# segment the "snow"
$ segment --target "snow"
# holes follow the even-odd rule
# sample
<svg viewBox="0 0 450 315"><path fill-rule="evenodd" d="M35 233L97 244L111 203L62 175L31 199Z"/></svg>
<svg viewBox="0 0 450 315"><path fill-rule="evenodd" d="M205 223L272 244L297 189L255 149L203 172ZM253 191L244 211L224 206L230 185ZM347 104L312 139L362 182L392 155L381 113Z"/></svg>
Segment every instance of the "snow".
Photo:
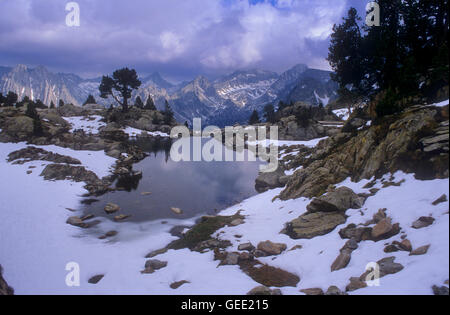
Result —
<svg viewBox="0 0 450 315"><path fill-rule="evenodd" d="M156 137L156 136L163 137L168 137L170 136L166 133L165 133L158 131L154 132L150 132L143 130L138 129L130 127L126 127L123 131L131 137L135 137L142 134L142 133L146 133L148 135Z"/></svg>
<svg viewBox="0 0 450 315"><path fill-rule="evenodd" d="M329 137L325 137L321 138L318 138L306 141L294 141L276 140L272 140L266 139L268 140L252 141L248 141L247 144L250 145L262 145L268 147L266 146L274 145L279 147L283 147L286 146L286 147L299 145L303 145L309 148L312 148L316 146L319 142L328 138Z"/></svg>
<svg viewBox="0 0 450 315"><path fill-rule="evenodd" d="M448 106L449 104L449 100L444 100L446 101L443 101L439 103L433 104L433 106L441 107Z"/></svg>
<svg viewBox="0 0 450 315"><path fill-rule="evenodd" d="M0 144L0 174L9 180L0 180L0 262L4 268L4 277L18 294L229 294L244 294L259 285L235 266L222 266L218 268L212 251L202 254L186 250L171 250L154 258L168 262L168 266L149 275L141 275L147 252L162 248L174 238L167 232L175 225L191 225L196 220L168 220L167 225L159 221L140 223L115 223L102 219L99 225L86 231L65 224L66 219L78 213L65 210L78 207L84 184L67 181L45 181L39 176L45 164L41 161L16 166L6 162L7 154L26 146L22 143L14 144ZM332 284L344 290L351 277L359 277L365 270L366 264L393 255L405 267L404 271L381 278L379 287L371 287L356 291L351 294L431 294L432 285L442 285L449 277L449 201L432 207L431 203L443 194L448 194L449 179L440 179L425 181L416 180L412 175L399 172L394 175L396 183L404 179L403 184L382 189L374 196L368 198L362 209L347 211L348 220L329 234L309 240L295 240L280 232L288 222L304 213L310 200L306 198L283 201L274 198L281 192L281 188L268 191L248 199L223 211L220 215L232 215L241 209L246 223L235 227L226 227L216 232L221 238L230 240L234 246L227 251L237 250L240 243L251 242L255 245L266 240L285 243L289 249L300 244L302 249L284 252L280 256L259 258L261 262L296 274L302 279L296 288L281 288L283 294L301 294L298 290L318 287L325 290ZM415 248L431 243L428 255L410 257L405 251L386 255L383 251L384 244L400 239L400 234L381 242L363 241L353 253L349 267L332 273L330 267L346 241L340 238L338 231L351 223L365 223L381 208L387 208L387 215L400 224ZM40 146L47 150L79 158L85 166L104 175L115 161L100 152L84 152L50 146ZM68 262L78 262L81 272L81 287L69 287L64 283L68 272L65 268ZM418 230L411 229L411 224L420 217L431 215L437 220L432 226ZM364 187L370 180L365 180L355 183L348 179L336 186L346 186L358 193L369 192ZM111 240L100 240L91 234L117 230L119 235ZM98 274L106 275L97 285L88 284L87 279ZM171 283L183 280L191 282L174 291L168 287ZM318 143L317 139L301 143L311 146ZM32 174L26 175L29 165L36 166ZM374 187L383 188L379 179ZM243 235L240 239L234 236L238 234Z"/></svg>
<svg viewBox="0 0 450 315"><path fill-rule="evenodd" d="M344 121L348 120L350 114L348 109L346 108L341 108L343 109L333 110L333 112L334 114Z"/></svg>
<svg viewBox="0 0 450 315"><path fill-rule="evenodd" d="M85 133L90 134L98 134L99 130L99 128L106 126L106 124L100 121L104 118L102 116L94 115L86 117L82 116L68 117L63 117L68 123L72 125L72 130L71 128L70 132L73 132L80 129L84 131Z"/></svg>

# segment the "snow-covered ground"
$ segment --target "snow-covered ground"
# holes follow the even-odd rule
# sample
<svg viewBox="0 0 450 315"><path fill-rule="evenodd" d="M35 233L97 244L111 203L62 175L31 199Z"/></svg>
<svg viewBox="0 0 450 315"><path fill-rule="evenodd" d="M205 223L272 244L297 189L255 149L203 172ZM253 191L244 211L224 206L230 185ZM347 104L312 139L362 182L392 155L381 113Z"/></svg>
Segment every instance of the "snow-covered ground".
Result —
<svg viewBox="0 0 450 315"><path fill-rule="evenodd" d="M341 108L343 109L333 110L333 112L334 114L344 121L348 120L350 114L348 108Z"/></svg>
<svg viewBox="0 0 450 315"><path fill-rule="evenodd" d="M24 144L0 144L0 173L3 179L0 183L0 262L4 268L4 277L18 294L120 294L245 294L259 284L243 273L238 266L222 266L218 268L212 252L202 254L186 250L171 250L155 258L168 262L168 266L149 275L142 275L147 253L162 248L175 238L167 232L175 225L192 224L194 219L185 221L169 220L165 225L160 221L141 223L115 223L103 220L92 231L119 231L118 236L108 241L97 239L87 231L65 224L67 218L76 214L65 209L78 207L84 184L67 181L45 181L39 176L46 162L32 162L21 165L8 164L5 159L10 152L23 148ZM253 197L223 211L221 215L232 215L241 209L246 223L235 227L226 227L216 232L223 239L229 239L234 245L228 251L236 250L240 243L252 242L256 246L259 242L268 240L287 244L288 249L301 244L301 249L286 252L274 257L259 258L260 261L298 275L302 279L296 288L281 288L283 294L301 294L298 290L318 287L325 290L332 284L344 290L351 277L359 277L365 270L367 264L393 255L406 268L399 273L382 278L380 287L371 287L353 292L353 294L431 294L432 285L442 285L449 277L449 234L448 201L433 207L431 203L443 194L448 194L449 179L439 179L428 181L415 180L413 176L397 172L394 181L406 180L402 185L384 188L367 200L362 210L347 210L348 221L327 235L309 240L294 240L280 233L285 223L294 219L305 212L310 200L305 198L285 201L273 200L282 189L275 189ZM381 208L387 208L387 214L400 224L415 248L431 243L428 255L411 257L405 252L384 254L384 244L400 239L400 235L382 242L363 241L353 253L349 267L332 273L330 267L346 241L340 238L338 231L351 223L363 223L370 219ZM81 152L50 146L43 149L79 158L85 166L103 175L114 162L102 152ZM81 286L68 288L65 281L67 274L66 265L71 262L79 263L81 273ZM437 219L433 225L420 230L409 228L418 217L430 215ZM337 186L346 186L358 193L368 191L362 187L369 181L353 183L348 180ZM88 284L88 278L98 274L105 274L104 278L97 285ZM183 280L191 282L174 291L169 287L171 283ZM36 167L30 175L25 174L31 165ZM315 140L306 144L313 146L319 142ZM374 187L382 188L379 180ZM243 238L235 238L239 233Z"/></svg>
<svg viewBox="0 0 450 315"><path fill-rule="evenodd" d="M100 121L104 118L101 116L96 115L92 115L87 117L83 116L68 117L64 117L64 118L68 123L72 125L72 129L69 131L72 132L76 130L83 130L85 133L90 134L98 134L100 126L101 127L106 126L106 124Z"/></svg>
<svg viewBox="0 0 450 315"><path fill-rule="evenodd" d="M154 132L150 132L134 128L130 127L126 127L123 131L131 137L135 137L140 135L143 133L145 133L150 136L157 137L155 136L164 137L168 137L170 136L166 133L165 133L158 131Z"/></svg>

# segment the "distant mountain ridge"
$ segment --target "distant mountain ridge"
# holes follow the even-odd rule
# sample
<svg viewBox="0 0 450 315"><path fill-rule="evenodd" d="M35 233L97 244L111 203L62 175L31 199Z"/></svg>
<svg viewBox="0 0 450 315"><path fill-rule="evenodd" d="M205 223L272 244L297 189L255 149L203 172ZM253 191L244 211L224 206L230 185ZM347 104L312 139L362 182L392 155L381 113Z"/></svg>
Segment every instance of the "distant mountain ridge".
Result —
<svg viewBox="0 0 450 315"><path fill-rule="evenodd" d="M153 98L157 107L162 110L166 99L170 104L175 112L176 119L181 122L190 121L196 117L202 118L206 124L214 124L220 127L236 123L245 123L254 109L261 112L263 107L268 103L278 104L279 101L301 101L314 105L321 103L325 105L331 100L336 98L337 84L330 79L330 72L321 70L312 69L300 64L281 74L259 69L239 70L211 81L203 76L198 76L194 80L175 85L167 81L157 72L140 78L142 82L141 87L132 94L132 102L139 96L145 102L149 95ZM47 105L54 101L56 105L61 98L65 103L72 103L79 106L84 103L90 93L94 96L98 103L107 106L114 101L100 98L98 88L101 78L89 79L84 79L75 74L59 73L52 73L42 66L31 68L24 65L18 65L14 67L0 67L0 92L5 94L9 91L16 92L21 100L25 95L35 100L40 99Z"/></svg>

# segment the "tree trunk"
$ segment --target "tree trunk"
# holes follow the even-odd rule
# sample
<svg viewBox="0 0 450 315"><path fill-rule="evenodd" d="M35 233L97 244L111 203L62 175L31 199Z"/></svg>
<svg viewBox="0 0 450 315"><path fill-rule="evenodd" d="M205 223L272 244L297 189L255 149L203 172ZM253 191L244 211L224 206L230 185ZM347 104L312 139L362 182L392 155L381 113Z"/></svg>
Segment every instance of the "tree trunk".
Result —
<svg viewBox="0 0 450 315"><path fill-rule="evenodd" d="M122 109L123 107L123 112L128 112L128 100L125 96L123 99Z"/></svg>

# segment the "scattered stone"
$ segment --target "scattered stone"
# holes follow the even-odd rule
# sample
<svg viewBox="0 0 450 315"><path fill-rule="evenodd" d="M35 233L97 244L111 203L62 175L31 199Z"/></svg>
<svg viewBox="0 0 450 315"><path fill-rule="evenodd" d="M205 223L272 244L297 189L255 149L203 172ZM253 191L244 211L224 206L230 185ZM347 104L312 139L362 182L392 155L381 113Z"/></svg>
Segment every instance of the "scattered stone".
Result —
<svg viewBox="0 0 450 315"><path fill-rule="evenodd" d="M385 208L383 209L379 209L379 210L373 217L373 221L376 225L377 224L381 221L387 218L386 211L388 210Z"/></svg>
<svg viewBox="0 0 450 315"><path fill-rule="evenodd" d="M427 245L420 247L412 251L411 250L410 256L418 256L427 254L428 251L431 246L432 245Z"/></svg>
<svg viewBox="0 0 450 315"><path fill-rule="evenodd" d="M221 261L220 265L236 265L238 264L240 255L237 253L227 253L226 257L225 259Z"/></svg>
<svg viewBox="0 0 450 315"><path fill-rule="evenodd" d="M104 275L98 275L91 277L88 281L89 284L96 284L100 282L104 277Z"/></svg>
<svg viewBox="0 0 450 315"><path fill-rule="evenodd" d="M435 220L434 218L430 217L421 217L411 225L415 229L419 229L427 227L433 224Z"/></svg>
<svg viewBox="0 0 450 315"><path fill-rule="evenodd" d="M32 171L27 171L26 174L28 175L32 174Z"/></svg>
<svg viewBox="0 0 450 315"><path fill-rule="evenodd" d="M355 193L349 188L345 187L341 187L336 190L328 193L320 197L313 199L311 203L307 207L308 212L312 213L321 212L333 212L337 211L344 212L349 209L358 209L362 207L364 203L365 199L359 196Z"/></svg>
<svg viewBox="0 0 450 315"><path fill-rule="evenodd" d="M326 212L318 212L314 213L307 213L302 215L298 218L294 220L287 224L286 230L286 234L295 239L311 239L315 237L325 235L331 232L338 226L346 222L346 217L343 213L333 212L328 213Z"/></svg>
<svg viewBox="0 0 450 315"><path fill-rule="evenodd" d="M449 294L449 288L445 286L437 287L439 286L433 286L432 288L434 295L439 296L448 296Z"/></svg>
<svg viewBox="0 0 450 315"><path fill-rule="evenodd" d="M110 231L108 232L102 236L99 237L99 239L103 239L101 240L108 238L116 236L119 233L116 231Z"/></svg>
<svg viewBox="0 0 450 315"><path fill-rule="evenodd" d="M87 221L94 218L95 216L92 214L88 214L82 217L81 218L82 221Z"/></svg>
<svg viewBox="0 0 450 315"><path fill-rule="evenodd" d="M404 240L397 245L401 248L399 249L401 249L405 251L410 252L412 251L412 246L411 242L407 239Z"/></svg>
<svg viewBox="0 0 450 315"><path fill-rule="evenodd" d="M109 203L105 206L104 211L108 214L112 214L116 212L120 211L120 207L117 205L113 203Z"/></svg>
<svg viewBox="0 0 450 315"><path fill-rule="evenodd" d="M368 227L358 227L354 224L351 224L346 227L340 230L339 233L342 239L353 239L358 243L362 241L371 240L372 238L372 228Z"/></svg>
<svg viewBox="0 0 450 315"><path fill-rule="evenodd" d="M299 250L303 248L303 246L301 245L294 245L296 246L292 247L289 251Z"/></svg>
<svg viewBox="0 0 450 315"><path fill-rule="evenodd" d="M254 250L256 248L250 243L243 243L245 244L241 244L238 246L238 250L241 251L246 251L250 252Z"/></svg>
<svg viewBox="0 0 450 315"><path fill-rule="evenodd" d="M146 255L145 259L146 258L152 258L165 253L169 250L166 248L164 248L162 249L155 250Z"/></svg>
<svg viewBox="0 0 450 315"><path fill-rule="evenodd" d="M145 264L145 268L151 268L154 270L158 270L167 267L168 263L169 262L163 261L162 261L155 259L151 259L153 260L148 260Z"/></svg>
<svg viewBox="0 0 450 315"><path fill-rule="evenodd" d="M384 252L387 253L391 253L400 251L400 249L396 246L392 244L389 245L388 245L384 248Z"/></svg>
<svg viewBox="0 0 450 315"><path fill-rule="evenodd" d="M230 224L232 226L237 226L245 223L246 222L242 219L235 219L237 220L233 220Z"/></svg>
<svg viewBox="0 0 450 315"><path fill-rule="evenodd" d="M380 277L384 277L384 276L397 273L404 269L403 265L394 262L396 258L394 257L387 257L377 262L379 266L380 270Z"/></svg>
<svg viewBox="0 0 450 315"><path fill-rule="evenodd" d="M351 258L351 252L348 250L343 250L333 263L331 267L331 272L337 271L343 269L347 267L350 262Z"/></svg>
<svg viewBox="0 0 450 315"><path fill-rule="evenodd" d="M270 287L284 287L288 286L292 287L296 287L299 282L300 282L300 278L296 275L281 269L277 268L264 264L262 264L258 261L252 261L252 262L240 264L241 269L250 277L255 281L265 286Z"/></svg>
<svg viewBox="0 0 450 315"><path fill-rule="evenodd" d="M178 215L184 214L183 213L183 211L179 208L172 207L171 210L173 212Z"/></svg>
<svg viewBox="0 0 450 315"><path fill-rule="evenodd" d="M445 194L443 195L433 202L433 203L431 204L435 206L440 204L441 203L447 202L448 200L447 201L447 197Z"/></svg>
<svg viewBox="0 0 450 315"><path fill-rule="evenodd" d="M273 243L270 241L266 241L264 242L260 242L257 247L258 250L263 252L268 256L279 255L284 251L285 251L287 247L286 244L277 243Z"/></svg>
<svg viewBox="0 0 450 315"><path fill-rule="evenodd" d="M243 261L253 260L254 258L254 257L251 253L247 252L243 252L239 254L239 260L240 262Z"/></svg>
<svg viewBox="0 0 450 315"><path fill-rule="evenodd" d="M325 295L330 296L342 296L347 295L346 293L342 291L338 288L335 286L330 286L325 294Z"/></svg>
<svg viewBox="0 0 450 315"><path fill-rule="evenodd" d="M142 192L141 195L143 196L147 196L152 194L152 192Z"/></svg>
<svg viewBox="0 0 450 315"><path fill-rule="evenodd" d="M114 221L119 222L121 222L129 218L130 217L132 216L130 215L124 215L122 214L114 217Z"/></svg>
<svg viewBox="0 0 450 315"><path fill-rule="evenodd" d="M393 227L391 223L391 219L389 218L388 218L381 220L372 230L372 237L375 239L387 234L392 231Z"/></svg>
<svg viewBox="0 0 450 315"><path fill-rule="evenodd" d="M79 218L80 217L74 216L73 217L69 217L66 222L67 224L78 227L83 228L87 228L88 226L87 224L83 222L84 221Z"/></svg>
<svg viewBox="0 0 450 315"><path fill-rule="evenodd" d="M189 281L183 280L181 281L175 282L171 284L170 283L170 288L175 290L182 286L182 285L190 283Z"/></svg>
<svg viewBox="0 0 450 315"><path fill-rule="evenodd" d="M271 289L265 286L260 286L256 287L247 293L248 296L265 296L278 295L282 295L280 290L278 289L271 290Z"/></svg>
<svg viewBox="0 0 450 315"><path fill-rule="evenodd" d="M319 288L312 288L310 289L303 289L299 291L309 296L323 296L324 294L323 290Z"/></svg>
<svg viewBox="0 0 450 315"><path fill-rule="evenodd" d="M367 287L367 283L359 278L355 277L351 277L353 278L350 278L350 284L347 285L346 290L348 292L356 291L357 290Z"/></svg>

